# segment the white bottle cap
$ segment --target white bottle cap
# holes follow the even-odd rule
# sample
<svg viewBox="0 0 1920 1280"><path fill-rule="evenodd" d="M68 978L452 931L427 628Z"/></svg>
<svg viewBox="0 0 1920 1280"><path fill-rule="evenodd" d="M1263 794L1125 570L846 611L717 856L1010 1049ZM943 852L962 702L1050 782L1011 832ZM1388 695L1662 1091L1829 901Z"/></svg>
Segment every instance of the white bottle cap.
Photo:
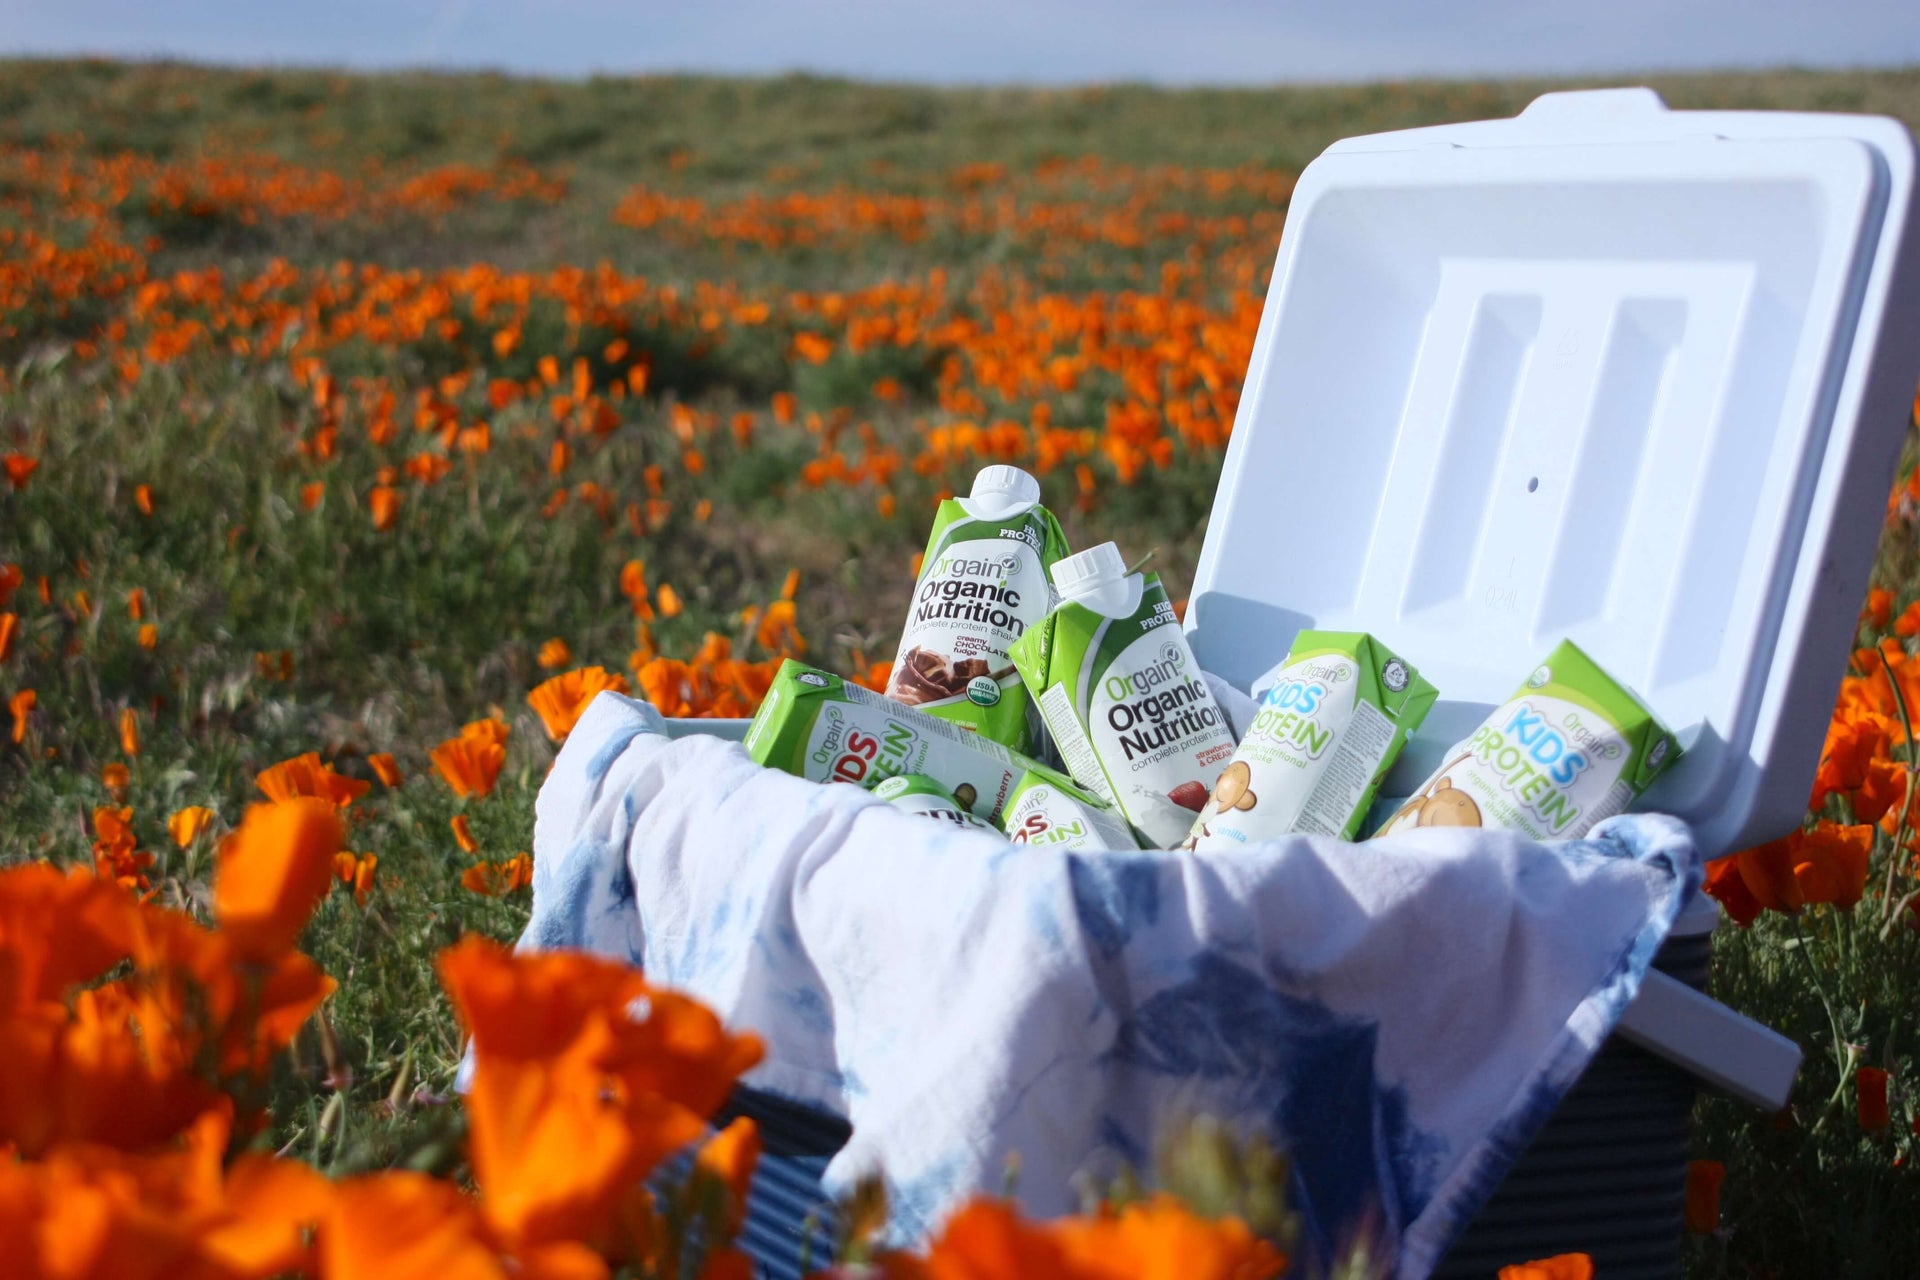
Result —
<svg viewBox="0 0 1920 1280"><path fill-rule="evenodd" d="M1040 485L1035 476L1020 468L1008 465L991 465L978 471L969 496L975 500L989 500L994 506L1003 508L1029 506L1039 501Z"/></svg>
<svg viewBox="0 0 1920 1280"><path fill-rule="evenodd" d="M1064 598L1075 598L1125 580L1127 576L1125 561L1117 545L1110 540L1056 562L1050 569L1053 582Z"/></svg>

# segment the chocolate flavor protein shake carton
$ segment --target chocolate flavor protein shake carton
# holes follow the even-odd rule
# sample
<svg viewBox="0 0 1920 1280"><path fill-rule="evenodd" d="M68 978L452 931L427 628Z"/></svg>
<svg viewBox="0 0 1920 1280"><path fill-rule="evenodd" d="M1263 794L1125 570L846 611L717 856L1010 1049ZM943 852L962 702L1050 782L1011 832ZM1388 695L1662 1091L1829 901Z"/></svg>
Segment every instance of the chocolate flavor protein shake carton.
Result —
<svg viewBox="0 0 1920 1280"><path fill-rule="evenodd" d="M1028 703L1023 685L1009 657L1009 646L1047 614L1053 602L1047 572L1067 551L1056 518L1039 503L1039 481L1020 468L996 464L979 471L969 497L945 500L938 508L886 695L1020 752L1032 743Z"/></svg>
<svg viewBox="0 0 1920 1280"><path fill-rule="evenodd" d="M1188 848L1230 848L1297 832L1354 838L1381 781L1434 702L1438 692L1408 664L1367 633L1306 630L1299 633L1285 661L1254 684L1257 711L1189 835Z"/></svg>
<svg viewBox="0 0 1920 1280"><path fill-rule="evenodd" d="M1634 695L1611 678L1571 641L1563 641L1503 705L1464 741L1414 795L1374 833L1376 837L1425 826L1462 826L1509 829L1537 840L1578 838L1603 819L1622 812L1681 754L1677 740Z"/></svg>
<svg viewBox="0 0 1920 1280"><path fill-rule="evenodd" d="M1139 850L1140 843L1118 811L1049 768L1035 768L1024 775L1016 782L1001 820L1005 834L1013 843L1078 852Z"/></svg>
<svg viewBox="0 0 1920 1280"><path fill-rule="evenodd" d="M962 829L982 830L998 835L1003 833L992 823L975 815L949 790L933 778L918 774L901 774L885 779L872 789L875 796L904 811Z"/></svg>
<svg viewBox="0 0 1920 1280"><path fill-rule="evenodd" d="M1183 840L1235 748L1234 738L1204 679L1157 575L1128 574L1117 546L1105 543L1055 564L1052 578L1063 599L1054 611L1015 642L1011 654L1075 782L1113 806L1155 847L1171 847Z"/></svg>
<svg viewBox="0 0 1920 1280"><path fill-rule="evenodd" d="M990 821L998 818L1017 780L1037 763L988 739L791 659L778 670L767 695L749 727L743 745L756 763L824 783L847 782L871 789L898 775L925 775L942 786L973 814Z"/></svg>

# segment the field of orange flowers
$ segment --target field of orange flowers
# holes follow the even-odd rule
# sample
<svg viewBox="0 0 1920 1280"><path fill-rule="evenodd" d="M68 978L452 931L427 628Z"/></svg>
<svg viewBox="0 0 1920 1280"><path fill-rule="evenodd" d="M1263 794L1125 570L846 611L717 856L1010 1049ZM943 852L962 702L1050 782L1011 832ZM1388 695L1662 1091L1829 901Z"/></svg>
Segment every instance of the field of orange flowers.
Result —
<svg viewBox="0 0 1920 1280"><path fill-rule="evenodd" d="M7 1275L529 1274L677 1274L742 1275L725 1241L757 1143L745 1128L709 1139L684 1179L636 1193L637 1177L693 1141L757 1045L636 976L579 958L514 959L499 949L525 920L533 798L554 751L593 694L614 687L679 715L748 715L782 657L798 654L876 682L884 675L931 504L989 460L1033 469L1076 546L1119 532L1183 583L1197 551L1295 173L1338 135L1516 111L1530 85L1381 86L1282 93L949 93L804 81L515 82L493 77L376 79L46 62L0 75L0 916L0 1224ZM1794 1275L1870 1240L1869 1275L1920 1268L1915 1156L1919 974L1909 709L1920 692L1920 479L1892 494L1882 565L1811 806L1817 825L1717 868L1713 889L1748 928L1722 938L1717 991L1808 1045L1801 1095L1779 1118L1704 1102L1690 1211L1698 1275ZM1230 1215L1147 1195L1088 1219L1042 1227L981 1201L922 1259L873 1259L884 1274L984 1275L993 1256L1068 1275L1275 1275L1282 1254ZM1920 74L1685 79L1661 86L1676 103L1873 109L1920 119ZM452 1086L466 1035L477 1067L464 1103ZM553 1012L536 1027L502 1013L530 1001ZM629 1025L619 1012L645 992L652 1015Z"/></svg>

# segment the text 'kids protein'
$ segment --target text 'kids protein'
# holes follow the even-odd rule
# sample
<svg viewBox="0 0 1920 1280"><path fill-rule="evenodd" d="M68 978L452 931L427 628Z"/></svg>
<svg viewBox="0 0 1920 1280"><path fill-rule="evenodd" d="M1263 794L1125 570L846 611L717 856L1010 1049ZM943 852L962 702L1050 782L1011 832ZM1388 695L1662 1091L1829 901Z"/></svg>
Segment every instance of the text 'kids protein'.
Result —
<svg viewBox="0 0 1920 1280"><path fill-rule="evenodd" d="M1029 711L1025 691L1009 657L1010 646L1050 610L1049 568L1066 553L1065 540L1053 515L1039 504L1038 480L1019 468L997 464L979 471L969 497L945 500L938 508L886 694L1018 751L1030 749Z"/></svg>
<svg viewBox="0 0 1920 1280"><path fill-rule="evenodd" d="M1285 661L1254 684L1256 711L1230 763L1221 774L1188 839L1190 848L1229 848L1296 832L1354 838L1382 779L1437 698L1436 690L1412 667L1367 633L1307 631L1299 633Z"/></svg>
<svg viewBox="0 0 1920 1280"><path fill-rule="evenodd" d="M1183 839L1236 746L1156 574L1128 574L1116 545L1108 542L1059 562L1052 574L1062 598L1058 608L1013 645L1012 655L1075 782L1116 807L1154 845L1169 848Z"/></svg>
<svg viewBox="0 0 1920 1280"><path fill-rule="evenodd" d="M1424 826L1462 826L1509 829L1539 840L1581 838L1600 820L1625 811L1646 787L1681 755L1679 744L1646 707L1570 641L1563 641L1500 708L1456 748L1420 789L1375 833L1376 837Z"/></svg>

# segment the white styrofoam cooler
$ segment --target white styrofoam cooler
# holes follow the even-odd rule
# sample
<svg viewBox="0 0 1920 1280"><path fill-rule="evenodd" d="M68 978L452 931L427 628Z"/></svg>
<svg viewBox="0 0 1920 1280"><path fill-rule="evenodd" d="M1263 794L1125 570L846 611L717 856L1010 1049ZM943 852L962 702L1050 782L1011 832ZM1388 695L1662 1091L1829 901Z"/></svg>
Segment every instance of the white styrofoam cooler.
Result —
<svg viewBox="0 0 1920 1280"><path fill-rule="evenodd" d="M1920 362L1920 213L1914 205L1915 144L1897 121L1845 115L1671 111L1647 88L1547 94L1512 119L1411 130L1338 142L1305 169L1295 189L1194 583L1185 625L1202 666L1246 688L1308 627L1370 631L1417 665L1442 696L1382 791L1404 797L1562 637L1571 637L1677 730L1687 752L1640 804L1686 818L1710 858L1786 832L1801 820L1856 624ZM1532 1183L1482 1215L1492 1226L1454 1257L1461 1274L1529 1239L1566 1244L1554 1216L1571 1203L1584 1231L1612 1215L1628 1275L1670 1275L1677 1268L1679 1183L1689 1092L1646 1082L1637 1044L1701 1080L1766 1107L1784 1103L1800 1058L1798 1046L1704 996L1705 942L1719 908L1701 897L1674 929L1689 982L1655 971L1620 1027L1625 1048L1603 1052L1579 1116L1535 1145ZM1668 1097L1640 1147L1613 1126L1656 1096ZM1564 1169L1640 1163L1600 1194ZM745 723L678 722L674 730L738 736ZM1670 1218L1674 1239L1627 1257Z"/></svg>

